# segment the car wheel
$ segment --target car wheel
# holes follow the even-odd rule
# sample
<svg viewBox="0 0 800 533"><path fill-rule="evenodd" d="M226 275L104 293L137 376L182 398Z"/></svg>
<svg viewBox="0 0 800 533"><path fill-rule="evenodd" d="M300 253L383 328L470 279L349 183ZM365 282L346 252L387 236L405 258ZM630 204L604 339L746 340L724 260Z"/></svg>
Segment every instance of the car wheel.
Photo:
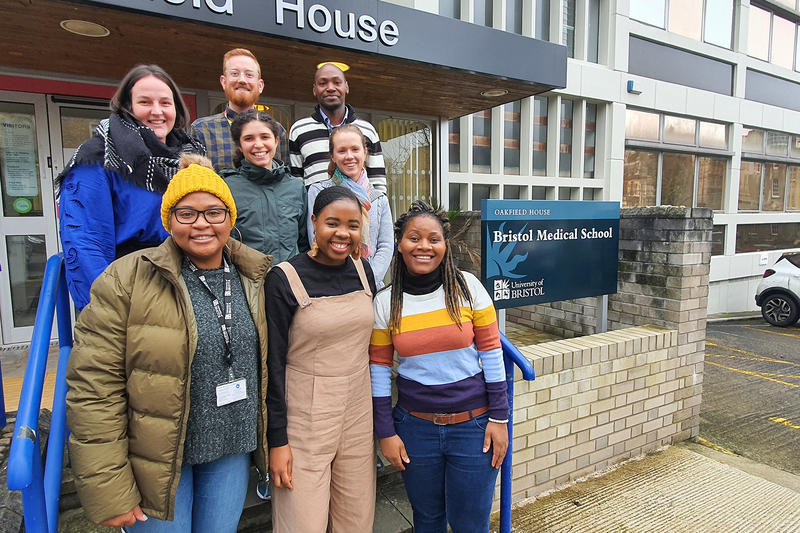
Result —
<svg viewBox="0 0 800 533"><path fill-rule="evenodd" d="M777 293L770 296L762 303L761 310L762 315L765 320L772 325L780 327L786 327L795 324L800 316L800 307L795 300L780 293Z"/></svg>

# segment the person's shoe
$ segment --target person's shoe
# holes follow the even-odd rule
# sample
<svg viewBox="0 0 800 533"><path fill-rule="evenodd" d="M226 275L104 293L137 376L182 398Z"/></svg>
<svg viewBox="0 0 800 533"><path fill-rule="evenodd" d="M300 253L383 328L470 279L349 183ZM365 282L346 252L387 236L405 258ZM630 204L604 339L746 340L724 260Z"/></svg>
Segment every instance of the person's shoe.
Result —
<svg viewBox="0 0 800 533"><path fill-rule="evenodd" d="M266 480L259 480L256 488L256 492L259 498L266 501L271 500L271 493L269 485L269 477L268 474Z"/></svg>
<svg viewBox="0 0 800 533"><path fill-rule="evenodd" d="M377 474L378 476L382 475L385 471L385 466L380 457L381 456L376 456L377 462Z"/></svg>

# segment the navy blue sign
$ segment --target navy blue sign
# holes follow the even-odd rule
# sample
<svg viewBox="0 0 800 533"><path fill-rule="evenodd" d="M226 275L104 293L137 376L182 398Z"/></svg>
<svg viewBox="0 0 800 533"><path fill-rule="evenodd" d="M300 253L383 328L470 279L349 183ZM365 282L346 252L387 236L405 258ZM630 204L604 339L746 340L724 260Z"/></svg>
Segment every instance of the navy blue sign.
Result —
<svg viewBox="0 0 800 533"><path fill-rule="evenodd" d="M619 202L496 200L482 200L482 280L498 309L616 293L617 289L619 215Z"/></svg>

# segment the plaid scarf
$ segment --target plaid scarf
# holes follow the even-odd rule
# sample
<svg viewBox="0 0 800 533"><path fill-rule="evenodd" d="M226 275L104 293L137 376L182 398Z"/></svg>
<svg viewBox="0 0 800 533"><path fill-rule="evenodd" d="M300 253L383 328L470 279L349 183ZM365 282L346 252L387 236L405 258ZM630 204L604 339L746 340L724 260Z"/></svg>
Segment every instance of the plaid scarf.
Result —
<svg viewBox="0 0 800 533"><path fill-rule="evenodd" d="M205 155L205 148L201 143L179 129L173 129L166 138L166 144L161 142L151 129L126 113L116 113L100 122L93 137L80 146L68 164L56 179L56 187L58 191L64 178L75 166L102 164L104 169L121 175L125 181L153 192L162 193L166 191L169 182L179 169L179 158L182 153L199 153Z"/></svg>

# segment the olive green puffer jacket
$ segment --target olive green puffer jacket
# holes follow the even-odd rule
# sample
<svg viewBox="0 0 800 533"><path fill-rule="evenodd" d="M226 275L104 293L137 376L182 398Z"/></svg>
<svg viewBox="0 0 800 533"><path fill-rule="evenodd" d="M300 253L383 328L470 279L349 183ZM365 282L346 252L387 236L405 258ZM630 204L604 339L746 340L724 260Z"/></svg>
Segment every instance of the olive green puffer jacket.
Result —
<svg viewBox="0 0 800 533"><path fill-rule="evenodd" d="M173 520L175 496L180 475L189 405L190 367L197 344L197 327L185 283L180 274L183 254L170 237L161 246L128 255L112 263L93 284L90 302L81 313L75 328L75 344L68 363L67 423L71 432L69 447L79 497L88 518L97 523L127 513L139 504L146 515L163 520ZM256 465L261 473L267 473L266 412L264 401L267 383L267 332L263 283L272 259L231 239L231 258L238 271L258 334L261 352L259 413L257 423L258 446L254 454Z"/></svg>

